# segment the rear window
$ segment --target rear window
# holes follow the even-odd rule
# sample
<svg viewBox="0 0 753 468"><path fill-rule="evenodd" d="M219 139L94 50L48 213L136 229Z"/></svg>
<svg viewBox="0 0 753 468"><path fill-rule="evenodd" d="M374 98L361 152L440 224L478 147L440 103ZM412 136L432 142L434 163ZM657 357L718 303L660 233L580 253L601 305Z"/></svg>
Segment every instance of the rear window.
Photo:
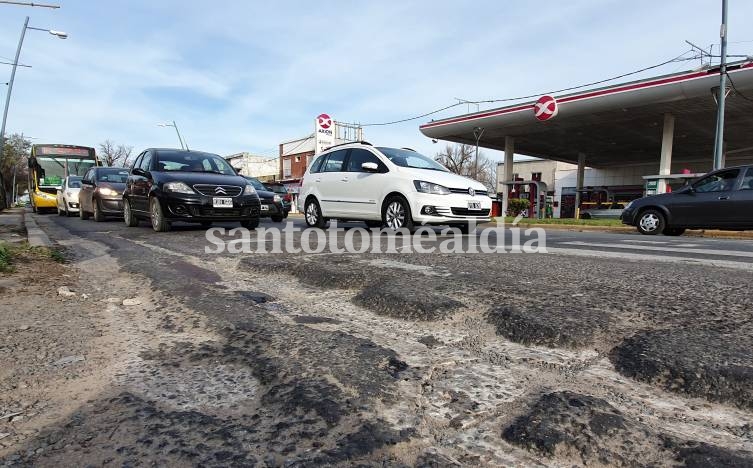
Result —
<svg viewBox="0 0 753 468"><path fill-rule="evenodd" d="M109 170L105 170L107 169L98 171L97 176L97 181L103 182L120 183L126 183L129 173L127 169Z"/></svg>

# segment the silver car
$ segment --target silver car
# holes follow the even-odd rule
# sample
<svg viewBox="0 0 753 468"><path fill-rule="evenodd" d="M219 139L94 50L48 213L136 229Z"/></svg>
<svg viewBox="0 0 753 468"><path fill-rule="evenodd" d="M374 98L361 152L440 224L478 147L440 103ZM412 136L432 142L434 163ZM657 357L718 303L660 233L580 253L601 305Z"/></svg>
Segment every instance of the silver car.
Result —
<svg viewBox="0 0 753 468"><path fill-rule="evenodd" d="M606 204L599 208L593 208L581 211L580 215L580 219L619 219L627 203L615 202L616 203Z"/></svg>

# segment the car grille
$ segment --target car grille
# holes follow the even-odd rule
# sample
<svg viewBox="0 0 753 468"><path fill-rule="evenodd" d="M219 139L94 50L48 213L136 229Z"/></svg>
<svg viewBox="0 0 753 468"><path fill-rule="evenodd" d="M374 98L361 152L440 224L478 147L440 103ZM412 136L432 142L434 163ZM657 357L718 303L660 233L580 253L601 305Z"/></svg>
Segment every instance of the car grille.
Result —
<svg viewBox="0 0 753 468"><path fill-rule="evenodd" d="M258 212L258 208L250 207L252 208L228 209L217 209L201 207L190 207L191 215L196 217L233 218L246 217L255 212Z"/></svg>
<svg viewBox="0 0 753 468"><path fill-rule="evenodd" d="M231 197L235 197L241 194L243 189L242 187L231 185L198 184L197 184L192 187L199 193L206 196Z"/></svg>
<svg viewBox="0 0 753 468"><path fill-rule="evenodd" d="M457 208L453 207L451 210L453 215L462 216L476 216L474 217L483 216L488 216L490 211L489 209L475 210L471 210L464 208Z"/></svg>
<svg viewBox="0 0 753 468"><path fill-rule="evenodd" d="M450 193L464 194L469 195L468 188L463 189L455 188L449 188ZM478 195L487 196L488 192L483 190L476 190L474 195Z"/></svg>

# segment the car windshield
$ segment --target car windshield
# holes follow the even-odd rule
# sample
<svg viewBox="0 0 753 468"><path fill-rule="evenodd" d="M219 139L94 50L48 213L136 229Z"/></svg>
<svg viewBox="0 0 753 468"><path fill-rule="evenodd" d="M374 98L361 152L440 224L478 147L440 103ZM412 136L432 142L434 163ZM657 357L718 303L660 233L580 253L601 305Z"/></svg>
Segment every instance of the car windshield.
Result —
<svg viewBox="0 0 753 468"><path fill-rule="evenodd" d="M381 147L376 147L380 151L394 164L401 167L423 169L448 172L446 168L431 158L411 150Z"/></svg>
<svg viewBox="0 0 753 468"><path fill-rule="evenodd" d="M220 156L208 153L183 151L158 151L156 155L156 167L158 171L173 172L201 172L214 173L228 175L236 175L235 170Z"/></svg>
<svg viewBox="0 0 753 468"><path fill-rule="evenodd" d="M129 173L128 169L119 168L117 169L100 169L97 174L97 180L101 182L120 183L126 183Z"/></svg>
<svg viewBox="0 0 753 468"><path fill-rule="evenodd" d="M284 186L278 185L267 185L267 190L280 194L287 194L287 191Z"/></svg>
<svg viewBox="0 0 753 468"><path fill-rule="evenodd" d="M81 188L81 177L70 177L68 183L68 188Z"/></svg>
<svg viewBox="0 0 753 468"><path fill-rule="evenodd" d="M249 183L251 185L257 190L265 191L269 190L257 179L252 177L246 177L246 179Z"/></svg>

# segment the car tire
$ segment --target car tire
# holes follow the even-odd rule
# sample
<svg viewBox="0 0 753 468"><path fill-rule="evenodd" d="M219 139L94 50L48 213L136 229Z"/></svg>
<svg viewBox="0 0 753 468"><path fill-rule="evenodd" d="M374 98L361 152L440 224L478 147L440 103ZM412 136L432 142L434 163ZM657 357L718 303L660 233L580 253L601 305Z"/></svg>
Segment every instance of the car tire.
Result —
<svg viewBox="0 0 753 468"><path fill-rule="evenodd" d="M687 230L684 228L672 228L668 227L663 230L663 235L668 236L681 236Z"/></svg>
<svg viewBox="0 0 753 468"><path fill-rule="evenodd" d="M657 210L653 209L648 209L641 213L638 218L637 228L640 233L646 235L655 235L660 234L664 231L666 224L665 218L663 214Z"/></svg>
<svg viewBox="0 0 753 468"><path fill-rule="evenodd" d="M83 208L82 204L80 202L79 207L79 217L81 220L85 220L89 219L89 215Z"/></svg>
<svg viewBox="0 0 753 468"><path fill-rule="evenodd" d="M372 229L377 228L381 228L383 225L381 221L364 221L364 222L367 227Z"/></svg>
<svg viewBox="0 0 753 468"><path fill-rule="evenodd" d="M412 232L414 225L409 205L407 201L403 196L396 195L387 199L383 206L382 215L382 221L385 226L394 230L405 228Z"/></svg>
<svg viewBox="0 0 753 468"><path fill-rule="evenodd" d="M59 216L63 216L65 213L64 211L59 208L59 206L56 206L57 212L57 213Z"/></svg>
<svg viewBox="0 0 753 468"><path fill-rule="evenodd" d="M124 221L127 227L134 227L138 226L139 222L138 218L136 217L131 208L130 199L125 199L123 204L124 212Z"/></svg>
<svg viewBox="0 0 753 468"><path fill-rule="evenodd" d="M150 219L152 227L155 232L165 232L169 231L171 227L170 223L166 219L162 207L158 199L153 196L150 200Z"/></svg>
<svg viewBox="0 0 753 468"><path fill-rule="evenodd" d="M278 223L283 221L284 217L285 216L279 215L273 215L275 216L271 216L271 220L274 222Z"/></svg>
<svg viewBox="0 0 753 468"><path fill-rule="evenodd" d="M591 215L588 213L584 213L580 215L580 219L586 220L591 219Z"/></svg>
<svg viewBox="0 0 753 468"><path fill-rule="evenodd" d="M100 204L98 199L93 199L92 204L93 214L93 218L95 222L101 222L105 221L105 217L101 209Z"/></svg>
<svg viewBox="0 0 753 468"><path fill-rule="evenodd" d="M321 229L325 228L327 222L322 213L321 208L318 202L315 198L313 198L305 203L304 215L307 226Z"/></svg>
<svg viewBox="0 0 753 468"><path fill-rule="evenodd" d="M243 228L250 229L255 229L259 226L260 218L257 217L252 219L246 220L241 221L241 225Z"/></svg>

